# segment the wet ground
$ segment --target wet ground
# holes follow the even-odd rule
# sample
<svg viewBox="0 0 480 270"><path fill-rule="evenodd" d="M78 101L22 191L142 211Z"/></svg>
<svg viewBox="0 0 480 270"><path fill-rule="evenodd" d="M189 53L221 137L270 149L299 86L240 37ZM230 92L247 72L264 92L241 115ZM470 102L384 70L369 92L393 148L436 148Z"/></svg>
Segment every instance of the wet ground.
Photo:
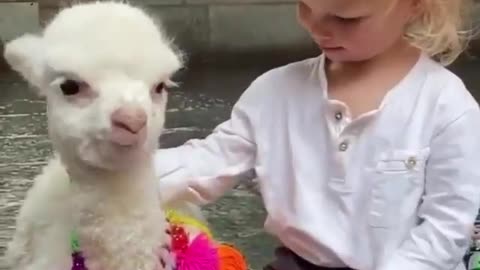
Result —
<svg viewBox="0 0 480 270"><path fill-rule="evenodd" d="M11 233L14 228L14 218L24 197L26 190L31 186L31 180L38 172L51 152L50 142L46 136L45 103L30 92L28 86L12 73L0 73L0 269L2 269L2 259L6 242L10 239ZM209 133L213 127L228 118L232 104L255 77L274 66L281 65L283 61L276 61L260 64L250 61L244 61L241 65L211 68L206 65L193 66L178 78L182 83L180 88L171 93L167 122L167 129L161 140L162 148L179 145L189 138L202 137ZM221 239L237 244L245 253L253 269L261 269L261 266L270 260L275 241L263 232L264 211L259 197L241 187L236 189L216 203L205 209L214 231ZM460 75L477 98L480 98L480 61L468 61L453 67L453 71Z"/></svg>

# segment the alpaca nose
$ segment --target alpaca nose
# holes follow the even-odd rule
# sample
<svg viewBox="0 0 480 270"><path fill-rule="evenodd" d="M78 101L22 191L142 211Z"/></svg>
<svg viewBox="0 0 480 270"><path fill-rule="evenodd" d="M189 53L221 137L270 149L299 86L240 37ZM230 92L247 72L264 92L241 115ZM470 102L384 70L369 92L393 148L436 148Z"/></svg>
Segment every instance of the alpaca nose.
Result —
<svg viewBox="0 0 480 270"><path fill-rule="evenodd" d="M147 120L147 116L144 110L140 108L134 107L123 107L114 111L111 116L111 120L113 127L122 129L127 131L133 134L137 134L145 127Z"/></svg>

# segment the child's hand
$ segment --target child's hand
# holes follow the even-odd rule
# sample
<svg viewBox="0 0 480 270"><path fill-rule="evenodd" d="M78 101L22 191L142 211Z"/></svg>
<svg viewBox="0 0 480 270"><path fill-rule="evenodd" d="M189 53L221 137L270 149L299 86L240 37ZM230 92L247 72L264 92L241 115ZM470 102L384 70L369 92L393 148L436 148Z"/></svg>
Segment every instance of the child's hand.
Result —
<svg viewBox="0 0 480 270"><path fill-rule="evenodd" d="M165 231L165 241L164 245L160 248L159 254L161 266L163 270L175 270L175 259L174 255L172 251L171 243L172 241L170 227L166 227L168 228ZM167 219L167 224L169 224Z"/></svg>
<svg viewBox="0 0 480 270"><path fill-rule="evenodd" d="M158 182L158 188L160 203L165 206L177 203L186 200L185 195L188 191L188 187L187 182L188 182L188 178L179 177L175 176L166 176L161 178Z"/></svg>

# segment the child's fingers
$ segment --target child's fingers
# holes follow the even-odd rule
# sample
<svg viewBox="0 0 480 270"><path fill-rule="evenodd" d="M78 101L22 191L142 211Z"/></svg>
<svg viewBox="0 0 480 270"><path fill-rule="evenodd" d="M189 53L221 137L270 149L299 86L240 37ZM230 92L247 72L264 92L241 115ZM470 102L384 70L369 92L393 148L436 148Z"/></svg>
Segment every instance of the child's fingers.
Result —
<svg viewBox="0 0 480 270"><path fill-rule="evenodd" d="M171 247L172 237L168 219L166 219L166 223L167 225L164 232L165 236L164 243L160 249L159 254L161 267L165 270L175 270L175 264L174 255L171 251Z"/></svg>
<svg viewBox="0 0 480 270"><path fill-rule="evenodd" d="M161 248L159 256L160 256L160 262L163 270L175 270L175 260L174 256L171 251L169 247L169 246L166 245Z"/></svg>
<svg viewBox="0 0 480 270"><path fill-rule="evenodd" d="M165 241L163 247L164 248L170 251L171 249L172 238L171 231L168 229L166 229L165 232Z"/></svg>

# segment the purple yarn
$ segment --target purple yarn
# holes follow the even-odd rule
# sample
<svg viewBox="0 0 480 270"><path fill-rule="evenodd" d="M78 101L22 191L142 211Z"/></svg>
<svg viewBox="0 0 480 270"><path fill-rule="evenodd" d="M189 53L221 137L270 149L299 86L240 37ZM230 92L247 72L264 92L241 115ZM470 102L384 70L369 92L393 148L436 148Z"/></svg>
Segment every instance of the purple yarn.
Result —
<svg viewBox="0 0 480 270"><path fill-rule="evenodd" d="M85 265L85 260L81 253L80 252L76 252L72 254L72 260L73 264L72 265L72 269L70 270L88 270L88 269Z"/></svg>

